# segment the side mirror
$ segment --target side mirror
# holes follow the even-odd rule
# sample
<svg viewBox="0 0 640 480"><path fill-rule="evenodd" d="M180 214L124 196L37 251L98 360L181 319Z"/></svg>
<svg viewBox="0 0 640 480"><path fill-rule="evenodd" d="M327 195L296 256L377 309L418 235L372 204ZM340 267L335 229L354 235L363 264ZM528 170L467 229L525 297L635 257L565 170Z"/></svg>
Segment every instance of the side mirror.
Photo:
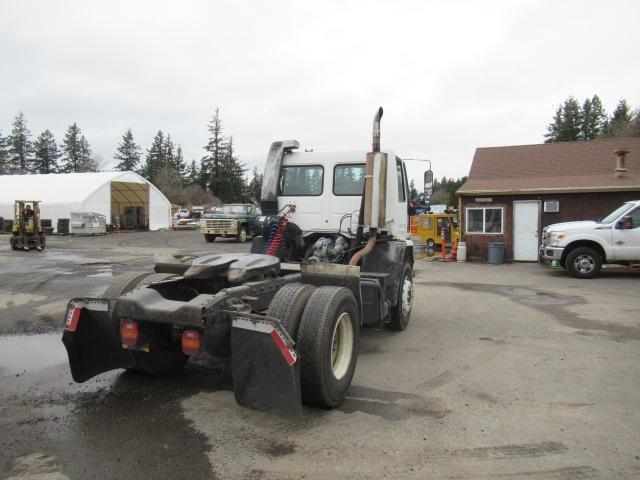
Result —
<svg viewBox="0 0 640 480"><path fill-rule="evenodd" d="M425 196L431 196L433 192L433 171L431 170L427 170L424 174L424 192Z"/></svg>

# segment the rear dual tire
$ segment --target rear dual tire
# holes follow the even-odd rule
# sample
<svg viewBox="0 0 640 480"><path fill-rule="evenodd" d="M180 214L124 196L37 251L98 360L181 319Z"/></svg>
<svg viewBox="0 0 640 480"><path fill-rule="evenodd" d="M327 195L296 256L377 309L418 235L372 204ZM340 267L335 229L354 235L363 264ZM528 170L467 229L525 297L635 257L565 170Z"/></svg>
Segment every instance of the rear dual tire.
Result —
<svg viewBox="0 0 640 480"><path fill-rule="evenodd" d="M276 293L267 311L267 315L280 320L283 326L295 342L300 358L302 400L305 404L327 408L332 408L341 404L351 383L355 369L358 352L359 330L359 315L356 301L351 291L343 287L324 286L320 287L295 283L284 286Z"/></svg>

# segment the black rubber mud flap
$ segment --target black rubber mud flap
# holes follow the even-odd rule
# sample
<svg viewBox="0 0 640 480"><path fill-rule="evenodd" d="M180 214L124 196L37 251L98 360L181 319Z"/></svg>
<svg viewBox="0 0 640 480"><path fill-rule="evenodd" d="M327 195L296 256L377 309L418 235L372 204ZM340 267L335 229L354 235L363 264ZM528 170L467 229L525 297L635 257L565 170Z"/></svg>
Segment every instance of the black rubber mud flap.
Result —
<svg viewBox="0 0 640 480"><path fill-rule="evenodd" d="M293 348L293 342L278 320L256 315L234 313L231 332L232 371L235 399L242 406L257 410L295 416L302 415L299 354Z"/></svg>
<svg viewBox="0 0 640 480"><path fill-rule="evenodd" d="M131 368L136 364L131 352L123 349L118 330L113 324L110 316L108 299L74 299L68 305L62 341L67 351L72 375L74 381L81 383L101 373L118 368Z"/></svg>

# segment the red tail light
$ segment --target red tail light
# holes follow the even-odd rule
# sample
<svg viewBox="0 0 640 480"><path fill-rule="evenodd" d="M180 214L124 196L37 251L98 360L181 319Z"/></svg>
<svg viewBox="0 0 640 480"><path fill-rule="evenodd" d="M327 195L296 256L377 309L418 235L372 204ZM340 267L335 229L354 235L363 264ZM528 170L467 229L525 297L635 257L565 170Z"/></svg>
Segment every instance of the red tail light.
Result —
<svg viewBox="0 0 640 480"><path fill-rule="evenodd" d="M123 347L136 346L138 342L139 338L139 324L133 321L125 320L121 322L121 326L120 330Z"/></svg>
<svg viewBox="0 0 640 480"><path fill-rule="evenodd" d="M65 325L65 330L72 332L76 331L82 308L74 306L68 310Z"/></svg>
<svg viewBox="0 0 640 480"><path fill-rule="evenodd" d="M201 336L199 331L193 330L185 330L182 334L182 350L185 355L193 356L200 353L201 345Z"/></svg>
<svg viewBox="0 0 640 480"><path fill-rule="evenodd" d="M415 234L416 232L417 234L417 226L413 225L412 224L410 231L410 232Z"/></svg>

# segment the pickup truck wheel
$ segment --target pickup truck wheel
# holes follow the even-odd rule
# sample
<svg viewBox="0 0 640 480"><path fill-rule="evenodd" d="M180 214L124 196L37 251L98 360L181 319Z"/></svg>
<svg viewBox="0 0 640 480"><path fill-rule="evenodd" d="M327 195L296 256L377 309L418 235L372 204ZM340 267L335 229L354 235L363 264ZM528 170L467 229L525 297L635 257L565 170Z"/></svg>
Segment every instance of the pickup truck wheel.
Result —
<svg viewBox="0 0 640 480"><path fill-rule="evenodd" d="M411 264L408 261L403 264L402 274L400 278L400 283L398 287L398 291L397 304L391 308L390 317L386 327L395 331L402 331L406 329L409 323L413 301L413 273Z"/></svg>
<svg viewBox="0 0 640 480"><path fill-rule="evenodd" d="M433 239L428 239L426 243L427 250L428 249L434 249L435 245L435 243Z"/></svg>
<svg viewBox="0 0 640 480"><path fill-rule="evenodd" d="M292 283L284 286L275 294L267 310L266 315L281 320L283 326L292 339L296 341L299 326L303 312L311 295L315 290L315 286L297 283Z"/></svg>
<svg viewBox="0 0 640 480"><path fill-rule="evenodd" d="M204 234L204 235L206 242L211 243L213 243L217 237L217 235L211 234Z"/></svg>
<svg viewBox="0 0 640 480"><path fill-rule="evenodd" d="M246 242L248 235L246 227L242 226L241 226L238 231L237 235L236 236L236 241L242 243Z"/></svg>
<svg viewBox="0 0 640 480"><path fill-rule="evenodd" d="M598 275L602 267L602 256L595 250L588 247L578 247L571 251L567 256L565 260L565 267L570 274L577 278L592 278Z"/></svg>
<svg viewBox="0 0 640 480"><path fill-rule="evenodd" d="M323 286L316 289L310 296L302 316L298 332L296 346L301 358L301 380L302 398L305 403L321 407L335 407L341 404L351 383L355 369L358 351L359 333L359 314L356 301L351 291L343 287Z"/></svg>

